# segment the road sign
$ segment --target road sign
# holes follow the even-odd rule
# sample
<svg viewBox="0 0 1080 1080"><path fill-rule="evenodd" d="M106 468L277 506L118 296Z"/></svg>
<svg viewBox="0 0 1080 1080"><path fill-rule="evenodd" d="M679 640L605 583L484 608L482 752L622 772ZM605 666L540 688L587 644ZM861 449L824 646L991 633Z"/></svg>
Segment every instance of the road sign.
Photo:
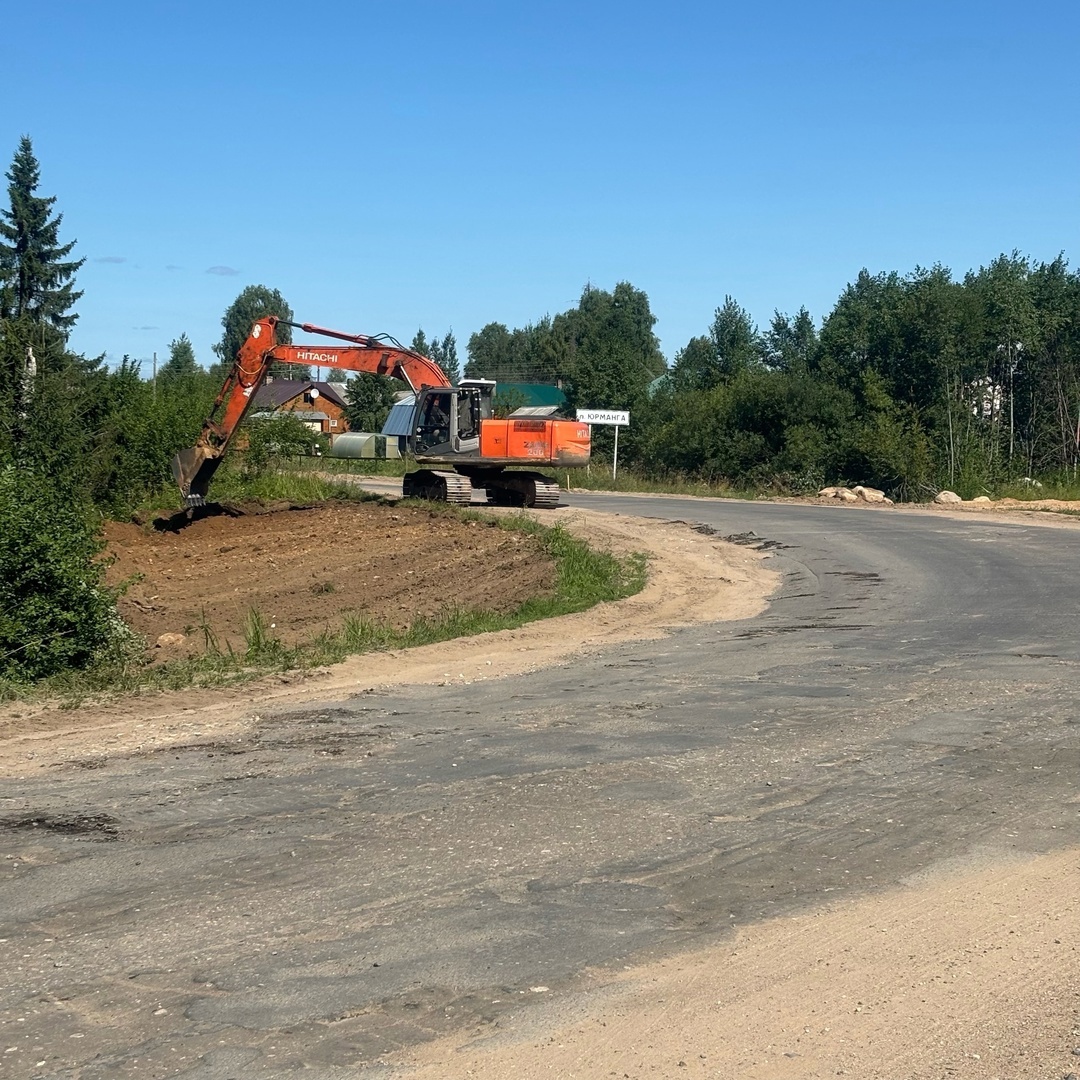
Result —
<svg viewBox="0 0 1080 1080"><path fill-rule="evenodd" d="M630 415L629 411L595 409L577 409L576 414L577 421L591 425L603 425L615 427L614 451L612 465L612 477L614 482L617 474L618 450L618 429L622 426L629 426L630 420Z"/></svg>
<svg viewBox="0 0 1080 1080"><path fill-rule="evenodd" d="M630 415L629 411L593 409L577 409L575 418L580 422L597 425L620 426L629 426L630 420Z"/></svg>

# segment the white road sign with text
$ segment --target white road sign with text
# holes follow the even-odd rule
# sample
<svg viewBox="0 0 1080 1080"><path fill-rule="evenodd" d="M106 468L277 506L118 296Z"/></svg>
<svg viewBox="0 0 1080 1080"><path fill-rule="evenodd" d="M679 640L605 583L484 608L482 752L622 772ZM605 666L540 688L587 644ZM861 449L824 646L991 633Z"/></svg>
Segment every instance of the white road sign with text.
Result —
<svg viewBox="0 0 1080 1080"><path fill-rule="evenodd" d="M621 426L629 426L630 420L629 411L604 410L592 409L577 409L576 418L579 422L598 425Z"/></svg>

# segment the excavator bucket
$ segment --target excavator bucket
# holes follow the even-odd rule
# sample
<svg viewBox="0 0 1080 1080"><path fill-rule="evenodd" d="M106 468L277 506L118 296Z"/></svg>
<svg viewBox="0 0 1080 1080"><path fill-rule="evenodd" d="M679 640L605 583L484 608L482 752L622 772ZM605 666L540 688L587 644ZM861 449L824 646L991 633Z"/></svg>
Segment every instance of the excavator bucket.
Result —
<svg viewBox="0 0 1080 1080"><path fill-rule="evenodd" d="M214 451L202 446L195 446L182 450L176 454L171 463L171 471L179 487L186 507L204 505L210 482L220 461L220 456L215 456Z"/></svg>

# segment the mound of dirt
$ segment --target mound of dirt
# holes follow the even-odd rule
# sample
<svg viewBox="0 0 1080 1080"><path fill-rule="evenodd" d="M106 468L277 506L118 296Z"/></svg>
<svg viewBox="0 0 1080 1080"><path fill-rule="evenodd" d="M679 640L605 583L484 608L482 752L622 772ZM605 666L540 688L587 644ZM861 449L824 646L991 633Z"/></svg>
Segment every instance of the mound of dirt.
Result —
<svg viewBox="0 0 1080 1080"><path fill-rule="evenodd" d="M554 587L555 565L533 538L487 523L465 522L436 511L370 502L288 506L269 512L244 512L242 507L162 531L133 524L109 523L104 530L108 555L114 559L106 574L110 584L131 581L118 606L123 619L146 640L156 661L203 651L211 633L222 647L245 648L244 627L251 610L258 611L273 635L290 645L342 626L345 615L356 614L404 627L418 616L435 616L454 607L507 613L529 597L545 594Z"/></svg>

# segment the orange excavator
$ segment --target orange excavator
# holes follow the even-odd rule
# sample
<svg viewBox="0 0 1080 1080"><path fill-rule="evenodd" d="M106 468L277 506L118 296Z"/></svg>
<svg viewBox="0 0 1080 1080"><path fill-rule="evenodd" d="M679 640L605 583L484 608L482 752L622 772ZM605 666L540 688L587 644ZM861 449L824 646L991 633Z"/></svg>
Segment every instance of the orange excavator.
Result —
<svg viewBox="0 0 1080 1080"><path fill-rule="evenodd" d="M178 452L171 465L186 508L204 505L212 477L273 362L324 366L399 378L417 395L410 432L404 439L406 452L422 468L405 474L402 495L461 504L470 503L474 488L485 490L490 503L548 508L558 505L558 480L529 469L512 469L508 466L574 467L588 464L590 453L589 426L576 421L526 417L494 418L494 381L478 379L464 380L455 388L437 363L385 336L350 335L309 324L294 323L270 317L256 321L241 348L194 446ZM279 324L342 341L349 344L312 346L277 343L276 328Z"/></svg>

